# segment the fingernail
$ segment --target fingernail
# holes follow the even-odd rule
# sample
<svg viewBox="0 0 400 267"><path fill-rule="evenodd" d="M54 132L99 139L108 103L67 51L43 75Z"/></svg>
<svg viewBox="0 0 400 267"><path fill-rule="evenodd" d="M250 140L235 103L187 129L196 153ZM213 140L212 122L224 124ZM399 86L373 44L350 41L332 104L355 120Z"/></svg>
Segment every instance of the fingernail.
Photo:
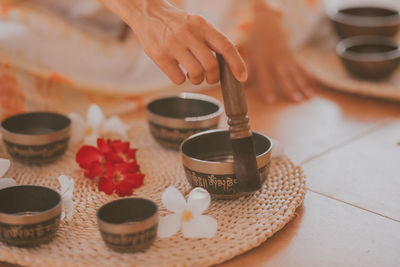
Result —
<svg viewBox="0 0 400 267"><path fill-rule="evenodd" d="M248 79L248 75L247 71L244 71L240 73L239 78L240 78L239 81L244 82Z"/></svg>
<svg viewBox="0 0 400 267"><path fill-rule="evenodd" d="M293 96L295 101L299 101L302 100L303 96L302 98L302 94L301 94L297 92L296 93L295 92Z"/></svg>

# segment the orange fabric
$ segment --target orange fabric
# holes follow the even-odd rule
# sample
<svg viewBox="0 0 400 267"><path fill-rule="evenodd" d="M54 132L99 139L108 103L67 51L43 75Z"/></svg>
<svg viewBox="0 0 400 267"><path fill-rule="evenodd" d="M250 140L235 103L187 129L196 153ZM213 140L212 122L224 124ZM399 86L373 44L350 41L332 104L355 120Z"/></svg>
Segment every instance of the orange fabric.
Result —
<svg viewBox="0 0 400 267"><path fill-rule="evenodd" d="M19 85L17 78L14 73L9 66L5 65L0 65L0 118L3 119L11 115L25 111L25 96L23 91Z"/></svg>

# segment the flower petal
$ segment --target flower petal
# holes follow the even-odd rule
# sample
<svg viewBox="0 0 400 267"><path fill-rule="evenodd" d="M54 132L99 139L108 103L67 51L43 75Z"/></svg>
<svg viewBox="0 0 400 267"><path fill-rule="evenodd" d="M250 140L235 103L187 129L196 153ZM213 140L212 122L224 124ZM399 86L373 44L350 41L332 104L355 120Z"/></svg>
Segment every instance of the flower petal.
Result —
<svg viewBox="0 0 400 267"><path fill-rule="evenodd" d="M0 177L4 177L2 176L7 172L9 168L11 163L10 160L2 158L0 158Z"/></svg>
<svg viewBox="0 0 400 267"><path fill-rule="evenodd" d="M91 104L88 109L87 118L87 124L91 126L94 132L99 132L101 125L104 121L105 120L104 115L100 107L96 104Z"/></svg>
<svg viewBox="0 0 400 267"><path fill-rule="evenodd" d="M190 192L187 205L188 205L188 209L192 212L194 216L197 216L201 214L209 207L211 199L210 195L207 190L203 189L205 188L196 187Z"/></svg>
<svg viewBox="0 0 400 267"><path fill-rule="evenodd" d="M96 177L100 177L104 175L105 171L102 164L99 162L93 162L87 171L85 171L85 177L92 179Z"/></svg>
<svg viewBox="0 0 400 267"><path fill-rule="evenodd" d="M136 173L139 169L139 167L136 162L124 162L122 163L118 163L114 164L115 169L121 173L123 174L128 173L132 173L130 174Z"/></svg>
<svg viewBox="0 0 400 267"><path fill-rule="evenodd" d="M102 155L98 149L92 146L85 145L80 148L76 155L76 161L82 169L83 168L88 169L91 165L91 164L95 162L99 162L102 158Z"/></svg>
<svg viewBox="0 0 400 267"><path fill-rule="evenodd" d="M169 215L162 217L159 219L158 232L159 237L163 238L172 236L173 235L180 229L181 225L181 214L169 214Z"/></svg>
<svg viewBox="0 0 400 267"><path fill-rule="evenodd" d="M58 177L59 182L61 186L61 192L62 200L63 210L61 218L64 219L66 213L66 219L69 220L72 218L74 211L73 193L74 187L74 180L69 178L68 176L63 175Z"/></svg>
<svg viewBox="0 0 400 267"><path fill-rule="evenodd" d="M116 186L113 181L112 179L102 178L101 178L98 184L98 187L99 191L102 191L109 195L111 195L114 191Z"/></svg>
<svg viewBox="0 0 400 267"><path fill-rule="evenodd" d="M187 222L182 222L182 232L185 238L210 238L214 236L217 230L217 222L215 219L210 216L204 215L200 215Z"/></svg>
<svg viewBox="0 0 400 267"><path fill-rule="evenodd" d="M71 122L71 127L70 144L73 145L80 143L83 139L85 134L86 123L82 117L79 114L75 113L71 113L67 116L70 118Z"/></svg>
<svg viewBox="0 0 400 267"><path fill-rule="evenodd" d="M139 188L143 183L145 175L140 173L134 173L132 174L126 174L124 175L125 179L124 181L126 181L130 183L133 187L134 188Z"/></svg>
<svg viewBox="0 0 400 267"><path fill-rule="evenodd" d="M74 180L64 175L62 175L58 177L58 180L60 184L61 188L61 195L63 198L66 197L70 197L72 198L74 187Z"/></svg>
<svg viewBox="0 0 400 267"><path fill-rule="evenodd" d="M119 155L113 152L108 152L104 154L104 156L106 160L106 161L114 163L123 163L124 161Z"/></svg>
<svg viewBox="0 0 400 267"><path fill-rule="evenodd" d="M170 186L163 192L162 197L162 202L166 208L170 211L178 213L183 211L184 210L186 206L186 202L183 196L175 187L171 186Z"/></svg>
<svg viewBox="0 0 400 267"><path fill-rule="evenodd" d="M84 138L84 143L88 145L95 146L96 146L97 142L97 140L99 137L97 133L92 133L94 134L89 135Z"/></svg>
<svg viewBox="0 0 400 267"><path fill-rule="evenodd" d="M124 152L129 150L130 143L128 142L123 142L119 140L113 140L115 141L110 141L109 144L111 147L113 151L113 152L118 153L124 153Z"/></svg>
<svg viewBox="0 0 400 267"><path fill-rule="evenodd" d="M121 121L119 117L115 116L111 116L108 120L105 120L101 126L101 134L114 133L119 135L123 137L126 137L127 135L127 131L129 128L129 126Z"/></svg>
<svg viewBox="0 0 400 267"><path fill-rule="evenodd" d="M109 146L108 142L107 142L102 138L98 138L97 141L97 147L98 147L100 152L103 154L107 153L111 151L111 147Z"/></svg>
<svg viewBox="0 0 400 267"><path fill-rule="evenodd" d="M136 159L136 155L137 149L128 149L124 154L128 160L134 160Z"/></svg>
<svg viewBox="0 0 400 267"><path fill-rule="evenodd" d="M16 185L16 181L14 179L10 178L0 178L0 189L3 189L9 187L14 186Z"/></svg>
<svg viewBox="0 0 400 267"><path fill-rule="evenodd" d="M129 196L132 195L133 191L133 184L129 182L129 181L125 179L126 180L122 180L116 187L116 191L117 195L121 197L125 196Z"/></svg>

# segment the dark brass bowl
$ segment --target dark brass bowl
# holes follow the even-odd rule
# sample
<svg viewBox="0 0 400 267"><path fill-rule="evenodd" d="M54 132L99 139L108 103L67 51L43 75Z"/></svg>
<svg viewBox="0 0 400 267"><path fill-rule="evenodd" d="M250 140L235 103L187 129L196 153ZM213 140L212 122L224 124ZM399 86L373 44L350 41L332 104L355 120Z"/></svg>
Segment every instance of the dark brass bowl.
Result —
<svg viewBox="0 0 400 267"><path fill-rule="evenodd" d="M229 136L229 131L225 130L212 130L196 134L183 141L181 147L182 159L186 177L192 187L202 187L208 191L213 198L224 199L231 199L240 197L245 194L239 192L237 185L237 181L233 167L233 156ZM264 183L268 175L271 156L271 149L272 145L271 141L267 136L253 132L258 169L260 174L261 183Z"/></svg>
<svg viewBox="0 0 400 267"><path fill-rule="evenodd" d="M398 31L400 23L400 18L399 11L395 9L384 7L362 6L355 7L350 7L328 10L328 16L332 22L335 30L341 39L361 35L378 35L390 37L394 37Z"/></svg>
<svg viewBox="0 0 400 267"><path fill-rule="evenodd" d="M56 191L46 187L30 185L21 185L0 189L0 241L8 245L27 247L34 246L49 242L55 235L59 225L61 212L61 195Z"/></svg>
<svg viewBox="0 0 400 267"><path fill-rule="evenodd" d="M223 108L220 102L213 98L202 94L186 93L182 93L178 95L164 97L153 100L147 106L147 114L150 130L152 135L158 143L167 148L178 150L181 143L188 137L196 133L207 130L217 128Z"/></svg>
<svg viewBox="0 0 400 267"><path fill-rule="evenodd" d="M400 51L399 46L396 41L390 38L379 36L357 36L355 37L347 38L338 43L336 50L348 72L358 78L369 80L376 80L388 78L398 66L400 62Z"/></svg>
<svg viewBox="0 0 400 267"><path fill-rule="evenodd" d="M68 146L70 131L70 126L71 122L69 118L60 114L48 112L33 112L31 113L24 113L12 116L2 121L1 125L1 129L3 140L10 155L15 159L22 162L32 164L38 164L51 162L64 153Z"/></svg>
<svg viewBox="0 0 400 267"><path fill-rule="evenodd" d="M102 206L97 212L97 219L100 232L105 244L112 249L118 252L132 252L143 251L152 245L157 235L158 221L158 207L153 201L141 198L125 198L110 202Z"/></svg>

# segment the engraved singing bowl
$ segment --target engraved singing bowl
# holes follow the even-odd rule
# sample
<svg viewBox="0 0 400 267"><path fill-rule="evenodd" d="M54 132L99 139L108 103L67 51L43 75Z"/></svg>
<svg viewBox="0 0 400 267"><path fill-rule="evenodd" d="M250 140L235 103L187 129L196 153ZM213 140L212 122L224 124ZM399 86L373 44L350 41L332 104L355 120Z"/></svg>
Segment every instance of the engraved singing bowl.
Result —
<svg viewBox="0 0 400 267"><path fill-rule="evenodd" d="M229 135L229 131L225 130L210 130L193 135L185 140L181 146L182 161L186 177L192 187L202 187L208 191L213 198L220 199L233 199L245 195L250 193L240 193L237 186L237 180L234 172L233 161L233 157ZM260 175L261 184L263 184L267 178L269 171L272 144L270 138L259 133L253 132L257 164Z"/></svg>
<svg viewBox="0 0 400 267"><path fill-rule="evenodd" d="M102 237L106 245L110 248L118 252L132 252L143 251L150 247L154 241L157 235L158 221L158 207L153 201L141 198L125 198L110 202L102 206L97 212L97 220L99 229Z"/></svg>
<svg viewBox="0 0 400 267"><path fill-rule="evenodd" d="M399 46L395 40L391 38L380 36L357 36L355 37L347 38L338 43L336 49L337 53L340 57L344 66L349 73L358 78L369 80L378 80L388 78L393 73L400 63L400 50Z"/></svg>
<svg viewBox="0 0 400 267"><path fill-rule="evenodd" d="M24 163L35 164L39 164L51 162L55 160L64 153L68 146L70 131L70 126L71 122L69 118L61 114L48 112L34 112L18 114L10 117L2 121L1 126L2 137L8 152L15 159Z"/></svg>
<svg viewBox="0 0 400 267"><path fill-rule="evenodd" d="M395 9L384 7L362 6L354 6L356 7L334 8L328 10L327 14L333 24L335 30L341 39L354 36L367 35L378 35L390 37L394 37L397 33L400 25L400 18L399 11Z"/></svg>
<svg viewBox="0 0 400 267"><path fill-rule="evenodd" d="M29 247L38 245L49 242L55 235L59 225L62 208L62 199L60 195L57 191L46 187L30 185L20 185L6 188L0 190L0 241L8 245L24 247Z"/></svg>
<svg viewBox="0 0 400 267"><path fill-rule="evenodd" d="M221 114L223 113L223 107L220 102L213 98L205 95L192 93L182 93L178 95L164 97L153 100L147 106L147 113L148 121L151 133L155 140L164 147L171 149L178 150L181 143L188 137L199 132L217 128Z"/></svg>

